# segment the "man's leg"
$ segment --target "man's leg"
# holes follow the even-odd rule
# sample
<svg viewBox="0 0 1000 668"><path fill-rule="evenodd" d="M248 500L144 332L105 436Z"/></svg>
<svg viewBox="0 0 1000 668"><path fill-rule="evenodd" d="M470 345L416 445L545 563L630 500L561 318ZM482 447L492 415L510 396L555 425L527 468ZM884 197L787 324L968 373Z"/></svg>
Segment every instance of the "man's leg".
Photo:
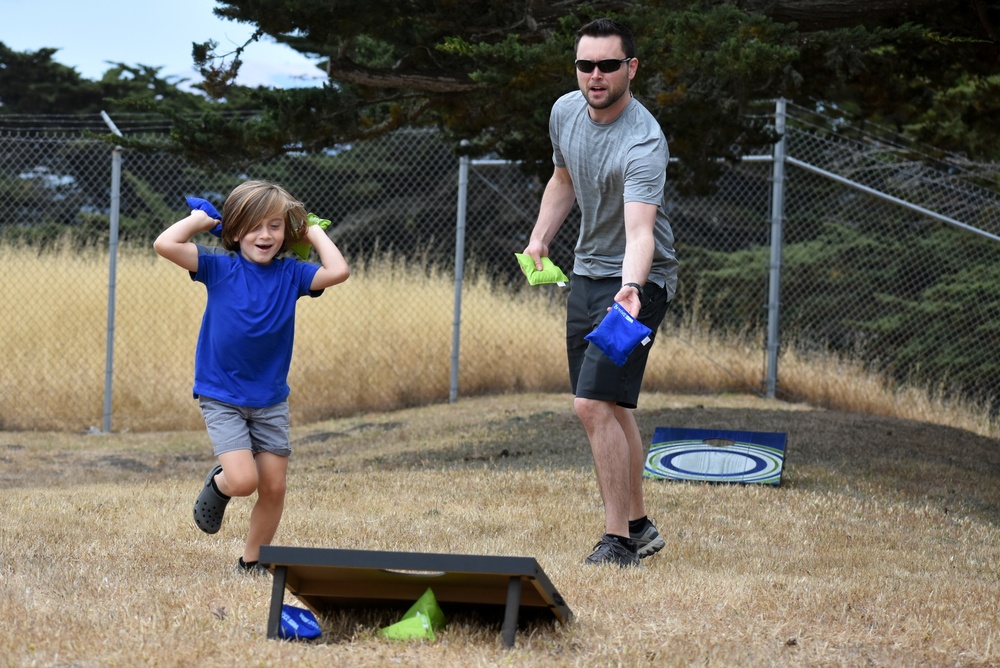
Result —
<svg viewBox="0 0 1000 668"><path fill-rule="evenodd" d="M641 434L634 416L634 409L616 406L616 415L628 440L630 457L630 485L629 538L635 542L638 556L642 559L652 556L665 547L665 542L652 521L647 516L644 500L643 487L643 474L647 451L642 441Z"/></svg>
<svg viewBox="0 0 1000 668"><path fill-rule="evenodd" d="M605 510L605 533L628 538L628 522L634 502L633 483L633 460L631 440L620 420L619 413L621 409L611 402L576 397L574 407L587 433L594 459L596 475ZM635 442L639 441L637 427L632 419L631 424L635 431ZM641 488L639 489L639 501L641 506Z"/></svg>
<svg viewBox="0 0 1000 668"><path fill-rule="evenodd" d="M618 279L590 280L574 276L567 309L567 350L575 410L587 433L595 464L595 471L605 511L605 534L586 563L615 563L622 567L638 565L639 543L643 545L642 557L650 554L648 534L641 480L645 459L640 432L632 411L640 389L648 347L635 351L624 368L618 366L584 338L606 315L620 284ZM641 520L643 528L632 535L630 520Z"/></svg>
<svg viewBox="0 0 1000 668"><path fill-rule="evenodd" d="M642 474L645 464L645 450L639 428L635 419L633 409L615 406L615 415L628 443L629 459L629 485L630 493L628 519L635 520L646 516L642 483Z"/></svg>

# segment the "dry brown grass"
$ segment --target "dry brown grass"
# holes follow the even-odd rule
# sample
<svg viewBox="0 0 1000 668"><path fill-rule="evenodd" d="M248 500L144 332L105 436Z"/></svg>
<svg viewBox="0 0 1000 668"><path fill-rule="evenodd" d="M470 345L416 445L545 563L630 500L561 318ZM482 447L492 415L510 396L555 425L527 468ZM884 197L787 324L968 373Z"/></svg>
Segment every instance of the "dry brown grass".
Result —
<svg viewBox="0 0 1000 668"><path fill-rule="evenodd" d="M192 361L204 291L173 266L142 253L124 252L120 265L115 390L116 434L84 436L79 431L101 421L107 257L68 250L41 259L0 247L0 294L9 311L0 348L4 361L0 413L9 429L0 433L0 666L279 665L772 666L1000 666L1000 544L997 458L971 462L960 431L930 457L907 457L921 424L948 425L995 440L1000 429L982 408L945 401L917 388L896 388L848 360L784 352L780 364L782 389L804 403L765 401L752 396L763 367L760 343L720 339L693 322L659 339L651 356L641 413L681 416L729 409L805 419L819 407L922 421L890 426L871 444L835 443L863 431L862 419L827 426L835 441L809 458L796 450L781 488L647 483L647 502L670 545L635 572L611 572L579 565L600 530L601 505L583 439L566 397L560 297L541 290L513 298L474 278L464 288L461 402L443 405L448 395L453 285L447 276L391 262L356 269L351 281L301 305L292 379L296 446L287 509L276 544L384 550L534 556L577 615L572 625L520 632L514 650L502 649L497 628L453 621L434 643L396 644L377 637L375 619L340 616L323 620L325 636L319 645L265 641L269 581L237 577L231 565L241 550L250 501L232 503L222 533L208 537L192 527L189 504L212 458L190 391ZM576 453L568 462L544 450L550 438ZM38 420L57 431L11 432L10 426ZM399 318L415 304L427 305L417 321ZM69 280L66 288L51 289L53 268ZM370 413L374 404L417 407ZM522 461L520 467L504 467L506 451Z"/></svg>
<svg viewBox="0 0 1000 668"><path fill-rule="evenodd" d="M782 355L780 363L782 389L794 396L805 398L811 405L832 408L838 410L897 417L956 427L987 436L1000 437L1000 424L990 411L988 403L956 402L931 389L908 386L899 387L880 374L869 371L858 362L841 356L830 354L806 356L791 348Z"/></svg>
<svg viewBox="0 0 1000 668"><path fill-rule="evenodd" d="M520 632L513 650L502 648L497 626L452 620L433 643L401 643L380 639L375 631L394 617L337 615L323 619L324 637L317 645L265 640L270 580L241 577L232 572L248 519L250 500L234 500L220 534L204 536L190 522L190 504L211 459L202 431L97 435L0 432L0 593L0 666L244 665L619 666L1000 666L1000 530L997 525L997 469L963 477L939 468L951 491L927 497L927 460L893 460L894 474L855 475L834 453L806 453L806 438L797 438L782 487L645 483L649 509L668 541L668 548L630 573L579 565L600 530L601 504L586 453L560 464L527 455L519 468L488 455L502 448L538 449L540 436L585 444L565 394L512 394L395 411L365 414L296 427L287 510L275 544L379 550L535 556L576 616L570 626L534 626ZM691 396L648 393L640 412L666 416L728 409L801 419L823 414L806 407L736 395ZM964 456L958 448L940 454L951 462Z"/></svg>
<svg viewBox="0 0 1000 668"><path fill-rule="evenodd" d="M440 272L384 258L354 267L352 279L316 300L300 300L295 353L290 378L293 421L308 422L366 411L449 400L454 288L452 278ZM106 252L66 248L40 258L21 249L0 245L0 300L9 310L0 344L4 364L0 398L0 427L82 430L102 426L108 265ZM202 421L190 393L194 350L204 302L204 289L175 266L145 250L123 249L119 261L112 430L199 429ZM561 293L538 288L512 296L470 272L463 290L459 396L510 392L565 391L567 387L563 341L564 306ZM967 429L982 435L1000 436L1000 424L982 406L940 399L923 388L898 388L849 359L802 354L787 345L779 362L782 395L816 406L912 418ZM720 338L696 319L661 334L651 353L644 386L646 390L677 393L758 392L763 372L763 346L747 337ZM55 290L49 277L57 272L66 282Z"/></svg>

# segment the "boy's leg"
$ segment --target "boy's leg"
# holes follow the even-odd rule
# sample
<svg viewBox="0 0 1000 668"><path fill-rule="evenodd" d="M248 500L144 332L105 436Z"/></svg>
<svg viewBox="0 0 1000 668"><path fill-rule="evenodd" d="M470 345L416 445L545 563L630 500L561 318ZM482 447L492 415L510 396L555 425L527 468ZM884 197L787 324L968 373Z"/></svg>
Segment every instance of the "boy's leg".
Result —
<svg viewBox="0 0 1000 668"><path fill-rule="evenodd" d="M249 431L241 408L205 397L200 397L199 402L213 448L213 452L218 459L221 466L213 466L194 504L194 519L197 526L207 533L215 533L220 529L227 504L232 496L246 496L252 493L256 487L256 471L252 457Z"/></svg>
<svg viewBox="0 0 1000 668"><path fill-rule="evenodd" d="M251 449L247 448L222 453L218 455L219 463L223 466L223 471L216 475L215 480L220 492L228 496L245 497L254 493L258 486L258 470Z"/></svg>
<svg viewBox="0 0 1000 668"><path fill-rule="evenodd" d="M260 546L270 544L276 533L282 516L286 489L286 480L288 464L288 457L274 454L266 451L258 453L255 458L258 478L257 499L250 516L250 525L243 555L244 562L255 562L259 560Z"/></svg>

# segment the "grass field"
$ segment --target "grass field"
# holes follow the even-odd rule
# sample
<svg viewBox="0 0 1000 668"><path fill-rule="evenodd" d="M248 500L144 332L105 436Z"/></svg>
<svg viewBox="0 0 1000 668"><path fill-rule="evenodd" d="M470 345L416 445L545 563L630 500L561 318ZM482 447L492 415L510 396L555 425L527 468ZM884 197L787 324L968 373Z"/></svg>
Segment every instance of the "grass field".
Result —
<svg viewBox="0 0 1000 668"><path fill-rule="evenodd" d="M719 339L692 321L657 340L637 416L646 438L659 425L788 432L790 446L785 478L780 487L645 482L647 506L669 545L634 572L586 567L580 563L602 531L602 511L588 447L565 387L561 302L545 291L508 296L473 278L464 287L461 400L447 404L453 285L448 277L393 263L357 267L349 282L301 305L292 377L293 447L286 512L275 544L374 550L534 556L576 615L572 624L526 626L510 651L501 646L498 623L453 614L433 644L388 642L376 633L402 610L324 615L322 640L315 643L275 642L264 637L271 580L239 576L233 568L245 535L251 500L232 502L220 534L199 533L191 519L191 505L213 457L190 392L191 366L204 290L167 262L125 252L120 266L114 433L98 434L104 354L106 257L66 249L44 259L0 248L0 294L10 310L4 326L0 445L0 666L505 666L1000 666L1000 427L987 411L916 388L896 387L848 359L782 352L781 387L794 401L768 401L753 395L760 373L760 343ZM55 265L71 280L56 290L44 277ZM40 419L44 429L17 430Z"/></svg>
<svg viewBox="0 0 1000 668"><path fill-rule="evenodd" d="M528 625L510 650L502 648L498 621L452 615L434 643L388 641L377 630L395 621L403 610L332 614L321 618L324 637L314 644L265 640L270 581L235 574L251 503L246 498L233 501L219 535L199 533L191 519L191 504L211 460L202 431L94 435L0 431L0 592L0 666L282 666L645 666L1000 666L1000 461L995 440L912 421L835 412L736 395L695 396L648 393L637 416L647 436L652 424L736 424L743 428L788 431L790 447L785 479L780 487L645 482L647 503L669 545L634 572L580 565L601 530L601 506L585 440L565 394L525 394L494 396L330 420L295 427L287 511L274 544L374 550L534 556L576 615L571 625Z"/></svg>

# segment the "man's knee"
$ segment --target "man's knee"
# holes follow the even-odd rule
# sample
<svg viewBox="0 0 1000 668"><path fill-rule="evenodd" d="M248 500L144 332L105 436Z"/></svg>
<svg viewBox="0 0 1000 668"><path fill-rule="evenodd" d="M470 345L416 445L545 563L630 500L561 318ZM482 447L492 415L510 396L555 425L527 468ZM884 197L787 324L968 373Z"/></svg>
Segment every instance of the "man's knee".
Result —
<svg viewBox="0 0 1000 668"><path fill-rule="evenodd" d="M574 408L578 417L584 425L595 424L612 417L614 413L614 403L595 399L583 398L578 397L574 399Z"/></svg>

